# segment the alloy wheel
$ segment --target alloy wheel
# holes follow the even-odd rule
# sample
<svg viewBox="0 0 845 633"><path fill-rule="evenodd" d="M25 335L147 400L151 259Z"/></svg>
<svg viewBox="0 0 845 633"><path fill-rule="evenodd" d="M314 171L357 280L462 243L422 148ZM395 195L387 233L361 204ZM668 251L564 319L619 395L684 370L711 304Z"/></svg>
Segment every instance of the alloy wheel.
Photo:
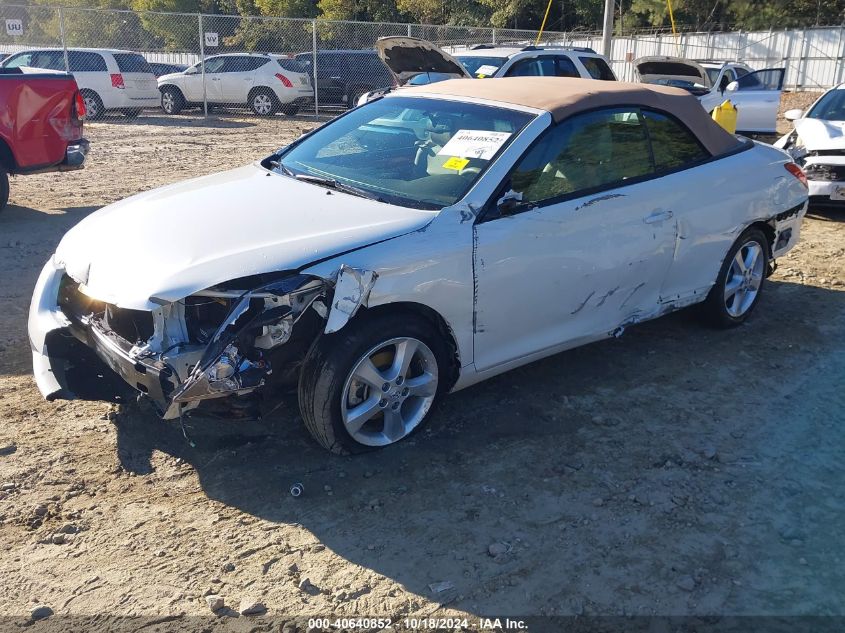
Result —
<svg viewBox="0 0 845 633"><path fill-rule="evenodd" d="M389 340L369 350L355 364L343 387L341 407L342 419L348 433L355 441L368 446L384 446L398 441L407 436L424 419L436 396L438 384L438 369L436 359L430 348L418 339L402 337Z"/></svg>
<svg viewBox="0 0 845 633"><path fill-rule="evenodd" d="M765 260L762 245L755 241L749 241L738 250L731 263L725 282L724 294L725 308L730 316L736 318L741 317L753 306L763 281Z"/></svg>
<svg viewBox="0 0 845 633"><path fill-rule="evenodd" d="M268 115L272 113L273 105L271 98L267 95L262 93L263 94L257 94L253 99L253 108L257 115Z"/></svg>

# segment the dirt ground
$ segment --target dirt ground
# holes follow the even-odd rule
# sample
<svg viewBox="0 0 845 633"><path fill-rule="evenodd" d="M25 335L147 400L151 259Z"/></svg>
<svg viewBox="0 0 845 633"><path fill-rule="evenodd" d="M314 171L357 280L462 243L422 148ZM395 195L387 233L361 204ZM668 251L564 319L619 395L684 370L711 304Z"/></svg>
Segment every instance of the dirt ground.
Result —
<svg viewBox="0 0 845 633"><path fill-rule="evenodd" d="M312 120L196 119L154 117L87 124L91 161L82 172L14 178L10 206L0 217L0 611L16 629L37 605L48 605L56 615L146 616L192 631L239 625L245 630L298 630L280 624L296 616L383 616L401 622L404 617L464 615L475 629L479 615L845 615L845 475L842 428L845 412L845 213L813 211L804 223L802 241L772 276L753 320L736 331L711 331L686 311L628 330L624 336L537 362L439 401L424 432L391 449L353 458L333 457L312 443L294 409L258 422L191 419L188 444L177 424L158 420L146 405L42 401L31 377L25 318L36 275L66 230L95 209L139 191L246 163L293 139ZM261 601L268 611L262 616L214 619L206 602L205 595L218 594L236 611L243 600ZM298 499L287 492L296 481L306 490Z"/></svg>

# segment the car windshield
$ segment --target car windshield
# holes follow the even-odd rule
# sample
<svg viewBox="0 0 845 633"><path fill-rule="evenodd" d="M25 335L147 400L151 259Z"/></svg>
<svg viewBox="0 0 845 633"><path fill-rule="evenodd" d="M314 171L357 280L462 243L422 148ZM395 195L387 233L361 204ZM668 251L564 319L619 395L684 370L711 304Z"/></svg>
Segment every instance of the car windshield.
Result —
<svg viewBox="0 0 845 633"><path fill-rule="evenodd" d="M288 175L321 185L345 190L393 204L425 209L439 209L453 204L462 198L484 170L534 116L517 110L431 98L397 96L379 99L354 110L322 127L281 154L278 159L278 169Z"/></svg>
<svg viewBox="0 0 845 633"><path fill-rule="evenodd" d="M466 69L470 75L483 77L487 77L491 76L507 61L506 57L469 56L458 56L457 58Z"/></svg>
<svg viewBox="0 0 845 633"><path fill-rule="evenodd" d="M823 95L807 114L808 118L836 121L845 121L845 89L834 89Z"/></svg>

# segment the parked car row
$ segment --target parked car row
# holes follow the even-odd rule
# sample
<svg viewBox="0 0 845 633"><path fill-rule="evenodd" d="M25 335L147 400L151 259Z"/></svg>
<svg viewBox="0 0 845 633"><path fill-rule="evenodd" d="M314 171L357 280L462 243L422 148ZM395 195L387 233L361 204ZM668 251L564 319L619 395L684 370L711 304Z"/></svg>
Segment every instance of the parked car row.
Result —
<svg viewBox="0 0 845 633"><path fill-rule="evenodd" d="M430 42L412 37L389 37L378 40L375 50L323 50L301 53L293 57L262 53L228 53L209 57L189 67L149 62L140 54L129 51L98 49L68 49L67 65L78 81L90 118L98 118L108 111L119 111L129 117L137 116L143 108L161 106L165 113L172 114L203 104L249 107L255 114L267 116L278 112L294 114L317 98L320 104L352 107L403 84L417 85L459 76L489 78L521 76L568 77L613 81L617 79L605 58L589 48L549 46L512 46L478 45L453 57ZM694 94L709 113L728 96L738 109L737 130L744 133L774 134L784 68L756 70L737 62L693 61L674 57L650 56L633 61L640 81L684 88ZM66 60L62 49L35 49L10 55L0 67L65 71Z"/></svg>

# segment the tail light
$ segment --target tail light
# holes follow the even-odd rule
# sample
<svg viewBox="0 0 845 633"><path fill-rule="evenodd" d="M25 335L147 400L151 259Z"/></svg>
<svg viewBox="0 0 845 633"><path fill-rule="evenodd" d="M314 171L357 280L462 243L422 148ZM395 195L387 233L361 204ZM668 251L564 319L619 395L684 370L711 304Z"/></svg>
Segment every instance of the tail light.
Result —
<svg viewBox="0 0 845 633"><path fill-rule="evenodd" d="M86 114L86 109L84 100L80 92L76 92L75 97L73 103L73 110L72 115L74 119L81 120Z"/></svg>
<svg viewBox="0 0 845 633"><path fill-rule="evenodd" d="M808 181L806 176L804 172L801 167L794 163L786 163L785 166L786 170L788 171L803 184L805 188L808 188Z"/></svg>
<svg viewBox="0 0 845 633"><path fill-rule="evenodd" d="M276 73L275 76L277 78L281 81L284 86L288 88L292 88L293 86L292 82L284 75L280 73Z"/></svg>
<svg viewBox="0 0 845 633"><path fill-rule="evenodd" d="M123 75L118 73L119 74L110 74L111 79L111 83L112 87L122 89L126 88L125 87Z"/></svg>

